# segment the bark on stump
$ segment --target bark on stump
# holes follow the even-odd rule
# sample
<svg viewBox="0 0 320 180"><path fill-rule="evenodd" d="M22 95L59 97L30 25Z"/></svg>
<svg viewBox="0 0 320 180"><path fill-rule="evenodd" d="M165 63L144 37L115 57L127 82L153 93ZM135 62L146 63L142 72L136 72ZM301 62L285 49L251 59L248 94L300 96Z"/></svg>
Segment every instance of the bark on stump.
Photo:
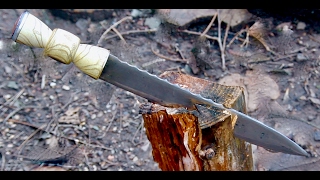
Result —
<svg viewBox="0 0 320 180"><path fill-rule="evenodd" d="M184 108L167 108L157 104L147 103L141 106L140 110L143 118L147 136L152 146L152 152L154 160L159 163L159 168L164 171L233 171L237 170L242 171L253 171L253 163L251 145L243 140L236 138L233 134L233 130L236 120L236 116L232 116L219 109L213 107L209 108L201 106L197 106L198 110L187 110ZM246 114L246 106L243 88L236 86L225 86L206 80L174 72L166 72L160 77L189 90L192 92L200 94L205 97L222 104L226 107L233 108Z"/></svg>

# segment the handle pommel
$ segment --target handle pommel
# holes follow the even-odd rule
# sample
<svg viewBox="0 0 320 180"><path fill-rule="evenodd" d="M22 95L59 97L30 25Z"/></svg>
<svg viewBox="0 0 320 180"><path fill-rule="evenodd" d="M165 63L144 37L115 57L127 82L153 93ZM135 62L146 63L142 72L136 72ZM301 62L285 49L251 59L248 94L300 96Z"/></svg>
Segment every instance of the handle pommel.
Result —
<svg viewBox="0 0 320 180"><path fill-rule="evenodd" d="M16 22L14 27L12 36L11 38L15 41L19 43L27 45L32 47L45 48L46 44L47 44L52 33L52 30L45 24L27 11L24 12L24 13L20 15L19 19Z"/></svg>
<svg viewBox="0 0 320 180"><path fill-rule="evenodd" d="M40 20L31 14L26 10L19 18L16 22L13 29L13 33L11 38L15 41L19 43L27 45L31 47L44 48L44 55L48 56L54 59L63 63L68 64L72 62L82 71L97 80L100 76L108 59L109 54L109 50L95 46L90 45L86 44L80 44L80 38L73 34L69 32L62 29L57 28L52 31L49 27Z"/></svg>

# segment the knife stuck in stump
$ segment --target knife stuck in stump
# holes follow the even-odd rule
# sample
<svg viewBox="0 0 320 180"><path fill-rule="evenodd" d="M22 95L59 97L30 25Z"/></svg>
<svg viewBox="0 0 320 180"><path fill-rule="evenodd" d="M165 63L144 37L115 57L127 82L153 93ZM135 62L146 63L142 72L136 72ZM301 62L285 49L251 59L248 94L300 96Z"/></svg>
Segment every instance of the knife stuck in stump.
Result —
<svg viewBox="0 0 320 180"><path fill-rule="evenodd" d="M184 108L169 108L155 104L147 103L141 105L140 112L144 120L144 126L146 130L146 134L151 144L153 157L158 164L160 169L166 171L179 171L183 170L192 171L250 171L254 170L252 152L250 144L234 136L233 131L237 117L224 114L221 109L215 108L209 109L198 106L198 111L185 110ZM224 104L242 112L246 112L246 107L243 88L236 86L225 86L206 80L175 72L165 72L159 77L169 80L170 83L178 84L195 93L205 94L209 97L213 98L218 102Z"/></svg>
<svg viewBox="0 0 320 180"><path fill-rule="evenodd" d="M255 119L239 111L218 102L214 98L203 96L207 94L197 94L179 86L149 73L120 60L115 56L111 54L109 50L96 46L85 44L80 44L80 38L69 32L58 28L52 30L45 24L26 10L16 22L13 30L12 39L17 42L32 47L44 48L44 55L48 56L63 63L68 64L72 62L83 72L95 79L101 79L123 89L131 92L147 99L151 102L167 107L177 108L182 107L189 110L194 110L201 108L209 108L207 109L217 108L226 115L236 117L233 133L239 138L251 143L274 151L303 156L308 156L308 153L297 144L279 132L269 127Z"/></svg>

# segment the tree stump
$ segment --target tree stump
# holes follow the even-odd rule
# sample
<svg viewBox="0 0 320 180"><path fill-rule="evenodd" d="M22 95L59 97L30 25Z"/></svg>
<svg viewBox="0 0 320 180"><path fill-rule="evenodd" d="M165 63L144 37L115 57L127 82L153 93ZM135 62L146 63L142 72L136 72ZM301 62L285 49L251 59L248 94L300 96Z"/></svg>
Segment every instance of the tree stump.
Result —
<svg viewBox="0 0 320 180"><path fill-rule="evenodd" d="M188 110L184 108L169 108L161 106L157 104L146 103L141 106L140 111L144 120L144 126L146 130L146 134L152 146L152 152L154 160L159 163L159 168L164 171L253 171L253 163L251 145L243 140L239 139L233 135L233 130L237 117L229 114L220 109L213 107L206 107L197 105L197 110ZM242 87L234 86L225 86L206 80L174 72L165 72L160 77L189 90L194 93L201 94L203 97L208 98L229 108L233 108L246 114L246 107L244 93Z"/></svg>

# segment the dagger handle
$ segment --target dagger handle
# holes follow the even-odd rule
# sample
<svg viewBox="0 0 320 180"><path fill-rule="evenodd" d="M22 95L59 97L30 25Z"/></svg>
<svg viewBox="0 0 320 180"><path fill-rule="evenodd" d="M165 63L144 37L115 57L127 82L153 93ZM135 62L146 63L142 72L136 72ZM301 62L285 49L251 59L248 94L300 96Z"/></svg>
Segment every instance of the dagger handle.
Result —
<svg viewBox="0 0 320 180"><path fill-rule="evenodd" d="M14 41L31 47L44 48L43 54L65 64L69 64L72 62L82 71L95 79L99 78L110 54L109 50L96 46L85 44L80 44L80 38L73 34L69 32L62 29L57 28L52 30L44 23L36 17L29 13L30 12L25 11L19 18L16 22L13 31L12 37L11 37Z"/></svg>

